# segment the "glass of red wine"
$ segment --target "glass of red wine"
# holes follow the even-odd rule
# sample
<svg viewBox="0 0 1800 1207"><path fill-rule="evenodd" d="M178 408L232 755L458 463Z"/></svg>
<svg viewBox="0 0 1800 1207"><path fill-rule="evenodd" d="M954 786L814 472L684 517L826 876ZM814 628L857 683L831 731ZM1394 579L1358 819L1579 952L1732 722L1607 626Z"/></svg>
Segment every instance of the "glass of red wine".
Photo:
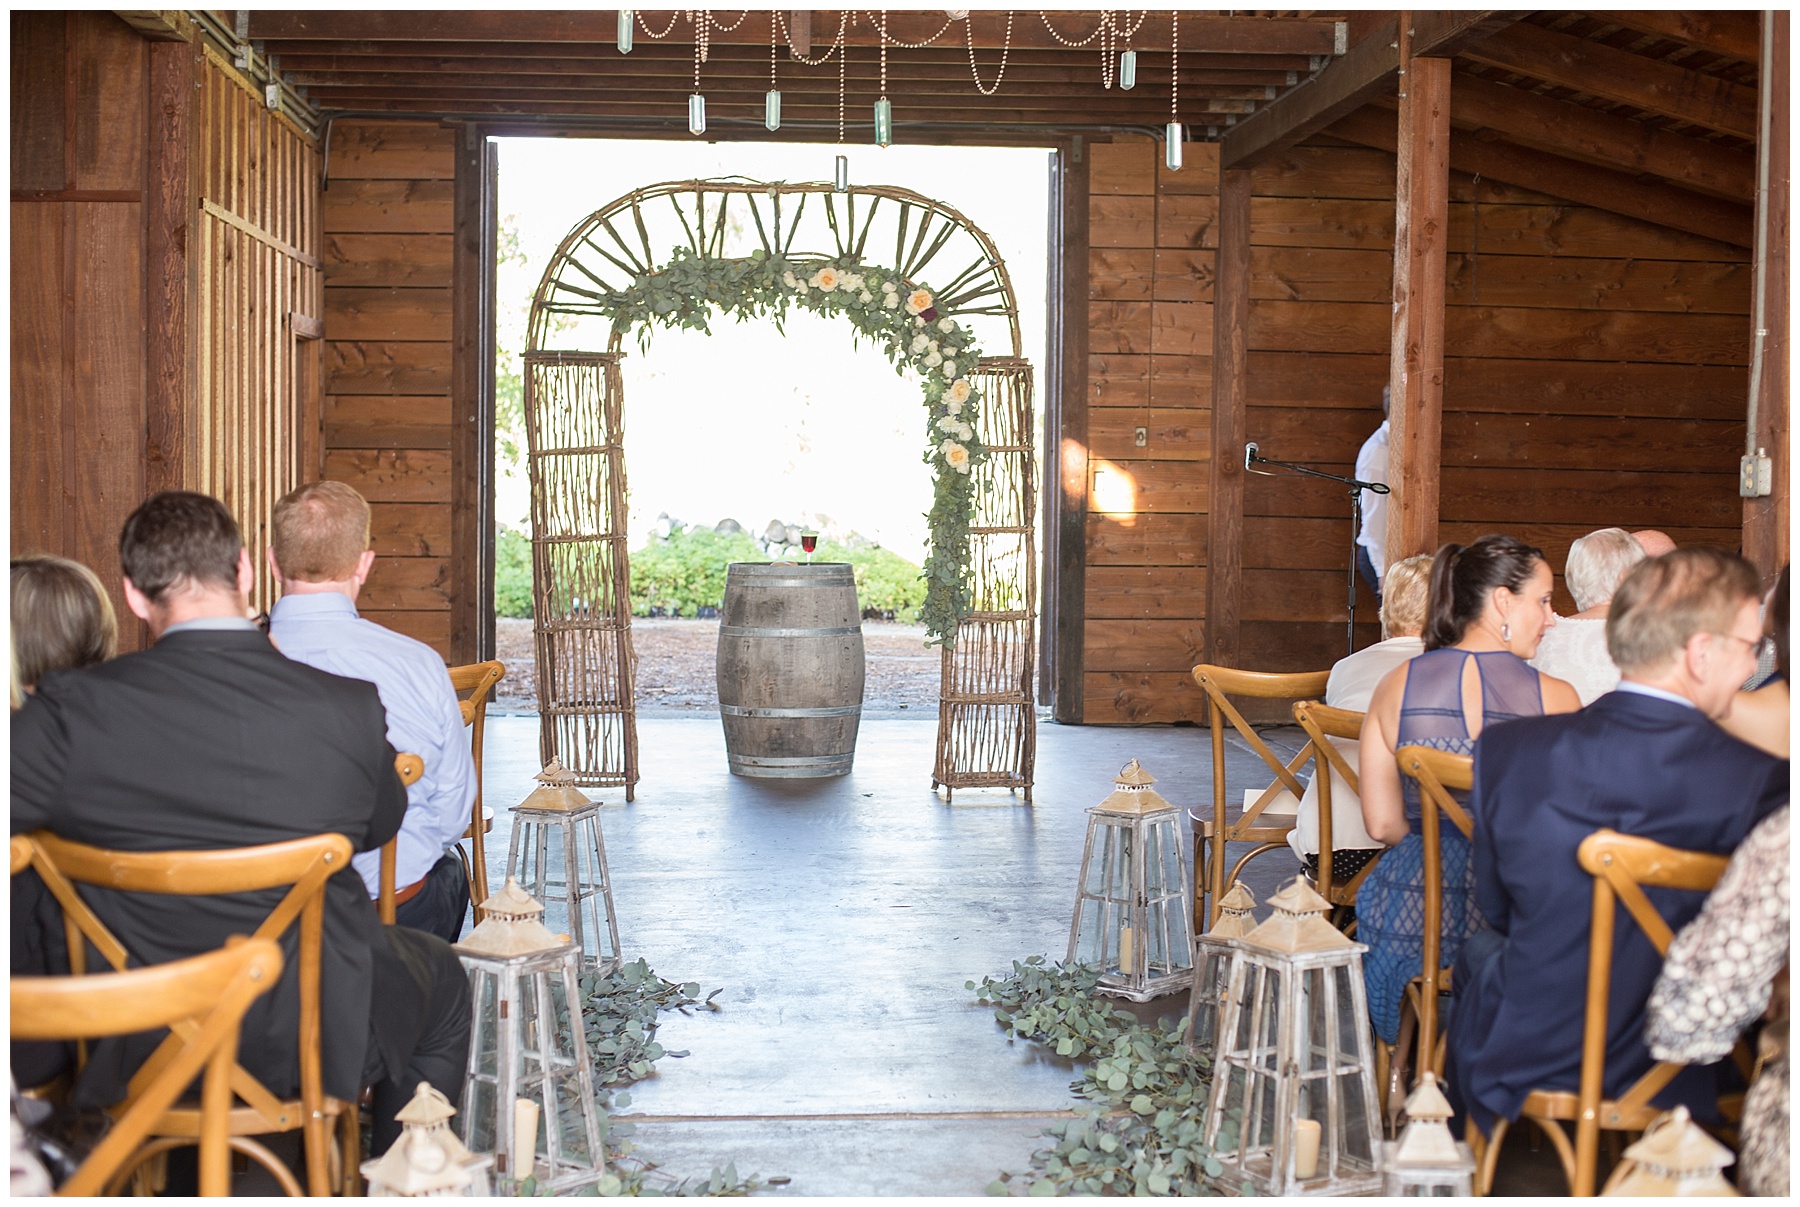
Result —
<svg viewBox="0 0 1800 1207"><path fill-rule="evenodd" d="M801 545L807 556L807 563L810 564L812 554L816 549L818 541L818 533L813 531L802 532L801 539Z"/></svg>

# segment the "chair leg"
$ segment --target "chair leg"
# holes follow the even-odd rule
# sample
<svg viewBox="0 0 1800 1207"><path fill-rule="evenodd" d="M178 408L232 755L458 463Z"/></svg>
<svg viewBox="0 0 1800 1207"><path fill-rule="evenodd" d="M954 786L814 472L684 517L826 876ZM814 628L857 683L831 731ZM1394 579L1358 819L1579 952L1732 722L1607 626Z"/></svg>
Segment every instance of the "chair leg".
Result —
<svg viewBox="0 0 1800 1207"><path fill-rule="evenodd" d="M341 1193L344 1197L363 1197L360 1173L361 1155L361 1112L357 1103L346 1103L338 1118L339 1134L334 1151L341 1166L340 1175Z"/></svg>
<svg viewBox="0 0 1800 1207"><path fill-rule="evenodd" d="M489 877L485 847L485 836L480 825L472 827L471 842L471 901L478 904L485 901L492 891ZM479 913L474 920L480 922Z"/></svg>
<svg viewBox="0 0 1800 1207"><path fill-rule="evenodd" d="M303 1120L303 1145L308 1191L313 1196L326 1197L330 1196L333 1180L330 1173L329 1147L331 1139L327 1121L322 1113L310 1113Z"/></svg>
<svg viewBox="0 0 1800 1207"><path fill-rule="evenodd" d="M1578 1189L1576 1150L1563 1128L1555 1120L1531 1119L1541 1133L1550 1140L1562 1166L1572 1195L1581 1196L1582 1192ZM1592 1197L1593 1189L1590 1183L1585 1196Z"/></svg>

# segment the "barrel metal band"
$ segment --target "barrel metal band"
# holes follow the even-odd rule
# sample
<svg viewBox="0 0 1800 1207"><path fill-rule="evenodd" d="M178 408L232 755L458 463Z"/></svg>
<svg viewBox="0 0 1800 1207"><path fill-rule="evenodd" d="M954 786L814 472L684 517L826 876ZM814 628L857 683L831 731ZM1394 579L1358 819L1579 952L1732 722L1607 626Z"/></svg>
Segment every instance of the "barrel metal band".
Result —
<svg viewBox="0 0 1800 1207"><path fill-rule="evenodd" d="M739 576L736 581L746 588L777 587L809 588L846 586L853 583L852 575L846 574L835 578L818 577L814 578L779 578L759 575Z"/></svg>
<svg viewBox="0 0 1800 1207"><path fill-rule="evenodd" d="M772 628L726 625L720 627L721 637L836 637L858 635L862 632L861 626L818 628Z"/></svg>
<svg viewBox="0 0 1800 1207"><path fill-rule="evenodd" d="M860 715L862 705L806 708L769 708L749 707L721 704L720 709L724 715L752 718L802 718L847 716Z"/></svg>
<svg viewBox="0 0 1800 1207"><path fill-rule="evenodd" d="M826 755L791 757L756 757L738 754L728 755L729 763L736 765L766 767L803 767L840 765L850 763L853 758L853 752L839 755Z"/></svg>

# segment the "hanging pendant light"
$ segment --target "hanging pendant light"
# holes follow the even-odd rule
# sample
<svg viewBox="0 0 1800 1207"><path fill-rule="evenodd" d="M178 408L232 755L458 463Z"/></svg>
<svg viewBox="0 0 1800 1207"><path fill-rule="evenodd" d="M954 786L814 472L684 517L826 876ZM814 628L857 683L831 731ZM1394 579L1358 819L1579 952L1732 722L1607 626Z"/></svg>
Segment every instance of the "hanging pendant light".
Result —
<svg viewBox="0 0 1800 1207"><path fill-rule="evenodd" d="M706 129L705 97L701 94L696 92L690 96L688 126L690 134L697 135L703 134Z"/></svg>
<svg viewBox="0 0 1800 1207"><path fill-rule="evenodd" d="M1119 86L1121 90L1130 90L1135 86L1137 70L1137 58L1135 50L1128 49L1120 53L1118 72Z"/></svg>
<svg viewBox="0 0 1800 1207"><path fill-rule="evenodd" d="M885 147L891 145L893 136L891 103L886 96L882 96L874 105L874 141L878 146Z"/></svg>
<svg viewBox="0 0 1800 1207"><path fill-rule="evenodd" d="M1165 162L1167 169L1172 172L1180 170L1182 163L1183 128L1178 119L1179 89L1179 11L1172 13L1171 56L1171 98L1170 119L1165 128Z"/></svg>
<svg viewBox="0 0 1800 1207"><path fill-rule="evenodd" d="M765 125L768 130L775 131L780 128L781 120L781 103L782 95L780 91L771 89L765 95Z"/></svg>
<svg viewBox="0 0 1800 1207"><path fill-rule="evenodd" d="M1165 132L1165 164L1169 171L1177 171L1181 169L1183 161L1183 125L1178 122L1172 121L1167 124Z"/></svg>
<svg viewBox="0 0 1800 1207"><path fill-rule="evenodd" d="M848 192L850 187L849 176L849 164L847 155L839 154L836 158L834 187L837 192Z"/></svg>
<svg viewBox="0 0 1800 1207"><path fill-rule="evenodd" d="M617 16L617 49L620 54L629 54L632 50L635 15L633 10L619 10Z"/></svg>

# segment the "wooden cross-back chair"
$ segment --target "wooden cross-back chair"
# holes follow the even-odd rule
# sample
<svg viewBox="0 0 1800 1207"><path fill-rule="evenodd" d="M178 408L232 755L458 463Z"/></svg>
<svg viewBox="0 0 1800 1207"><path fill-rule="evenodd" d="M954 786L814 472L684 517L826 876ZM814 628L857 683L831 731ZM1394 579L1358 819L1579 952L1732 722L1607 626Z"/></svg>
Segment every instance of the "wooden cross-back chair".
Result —
<svg viewBox="0 0 1800 1207"><path fill-rule="evenodd" d="M229 1125L240 1023L251 1002L277 984L283 962L279 946L273 940L234 938L217 951L148 968L89 976L15 977L10 980L11 1035L14 1040L86 1040L167 1028L173 1032L157 1055L167 1055L158 1072L126 1100L106 1134L57 1193L61 1196L114 1195L138 1162L131 1160L160 1120L195 1079L204 1073L198 1113L199 1193L221 1198L231 1191ZM19 867L19 838L13 839L14 873Z"/></svg>
<svg viewBox="0 0 1800 1207"><path fill-rule="evenodd" d="M1190 810L1194 833L1194 926L1197 934L1217 920L1219 901L1250 860L1269 851L1284 848L1293 821L1264 819L1263 813L1286 791L1298 802L1305 789L1297 775L1312 756L1310 743L1290 762L1285 762L1269 748L1230 700L1231 695L1284 701L1322 697L1330 671L1290 673L1256 672L1204 664L1193 667L1192 677L1207 695L1211 743L1213 787L1213 815L1210 821ZM1276 777L1233 823L1227 820L1227 804L1224 726L1226 720L1269 767ZM1258 845L1226 871L1228 842L1250 842ZM1202 911L1203 897L1210 904Z"/></svg>
<svg viewBox="0 0 1800 1207"><path fill-rule="evenodd" d="M1395 758L1401 774L1418 782L1421 807L1424 918L1420 974L1408 984L1402 1012L1410 1012L1417 1025L1418 1035L1414 1074L1430 1067L1441 1081L1444 1076L1445 1046L1438 1034L1438 996L1451 990L1452 970L1441 963L1444 898L1441 827L1445 817L1467 838L1473 839L1472 818L1451 793L1470 791L1473 779L1472 758L1424 746L1406 745L1396 751ZM1404 1046L1405 1027L1403 1022L1400 1046Z"/></svg>
<svg viewBox="0 0 1800 1207"><path fill-rule="evenodd" d="M464 724L469 727L477 790L471 808L471 822L463 837L470 842L469 852L465 854L460 844L456 848L469 882L474 921L478 923L483 917L481 906L490 894L485 845L486 835L492 830L492 820L483 807L483 756L485 713L492 691L505 675L505 664L497 660L448 668L452 687L458 693Z"/></svg>
<svg viewBox="0 0 1800 1207"><path fill-rule="evenodd" d="M1601 829L1584 839L1576 852L1581 867L1593 877L1592 917L1578 1092L1536 1089L1527 1095L1520 1113L1552 1140L1574 1197L1593 1197L1597 1178L1599 1136L1602 1131L1643 1131L1662 1113L1650 1103L1685 1066L1660 1061L1616 1099L1604 1098L1605 1064L1617 904L1623 903L1629 916L1665 958L1675 933L1643 891L1647 887L1710 893L1729 864L1725 856L1668 847L1648 839ZM1509 1124L1501 1118L1488 1138L1471 1125L1468 1132L1478 1162L1477 1194L1491 1189L1495 1163ZM1740 1042L1733 1056L1748 1078L1750 1064L1749 1052ZM1576 1136L1572 1147L1560 1123L1573 1122ZM1726 1106L1742 1104L1736 1094Z"/></svg>
<svg viewBox="0 0 1800 1207"><path fill-rule="evenodd" d="M1352 791L1360 794L1360 777L1329 738L1359 740L1365 713L1330 707L1317 700L1303 700L1293 706L1294 717L1311 742L1318 795L1319 825L1319 870L1317 881L1319 894L1339 910L1354 906L1357 893L1379 859L1371 858L1347 883L1339 884L1334 881L1333 860L1332 776L1327 771L1335 771Z"/></svg>
<svg viewBox="0 0 1800 1207"><path fill-rule="evenodd" d="M355 1194L360 1144L360 1121L356 1103L327 1096L322 1089L320 975L325 884L350 863L351 843L344 835L332 833L239 849L132 852L107 850L63 840L45 830L32 834L32 863L63 910L72 975L84 976L89 942L116 971L126 971L131 955L74 889L77 882L123 892L192 896L236 894L285 887L289 890L251 937L278 941L291 927L298 926L299 1097L285 1100L275 1095L234 1060L228 1082L237 1103L228 1113L229 1147L258 1161L291 1196L331 1194L334 1182L344 1194ZM145 1161L174 1148L190 1146L200 1138L203 1111L184 1102L160 1111L147 1130L152 1140L136 1150L117 1176L122 1179ZM123 1109L143 1095L176 1058L184 1038L178 1027L132 1077ZM286 1165L253 1136L302 1131L308 1188L305 1193ZM330 1145L329 1124L338 1125L338 1145Z"/></svg>
<svg viewBox="0 0 1800 1207"><path fill-rule="evenodd" d="M378 912L382 922L388 925L395 925L397 906L397 836L388 840L380 849L378 892ZM404 787L409 788L423 776L424 762L419 755L401 752L395 756L395 770Z"/></svg>

